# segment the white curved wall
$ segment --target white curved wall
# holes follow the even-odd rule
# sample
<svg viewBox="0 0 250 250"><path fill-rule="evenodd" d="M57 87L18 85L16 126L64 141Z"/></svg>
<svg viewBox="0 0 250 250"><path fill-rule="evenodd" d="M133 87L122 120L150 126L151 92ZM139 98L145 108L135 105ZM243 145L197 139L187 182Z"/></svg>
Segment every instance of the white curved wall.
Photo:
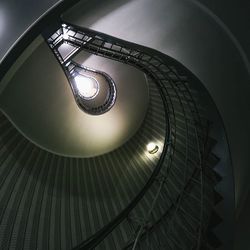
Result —
<svg viewBox="0 0 250 250"><path fill-rule="evenodd" d="M59 155L74 157L92 157L110 152L121 146L129 140L135 134L142 124L148 109L149 97L148 84L146 79L144 73L133 67L105 58L87 53L80 53L73 59L80 64L107 73L115 82L117 94L114 106L106 113L99 115L90 115L80 109L77 105L66 77L52 52L46 43L42 42L31 55L27 58L7 84L6 88L0 94L0 108L22 134L27 138L44 149Z"/></svg>

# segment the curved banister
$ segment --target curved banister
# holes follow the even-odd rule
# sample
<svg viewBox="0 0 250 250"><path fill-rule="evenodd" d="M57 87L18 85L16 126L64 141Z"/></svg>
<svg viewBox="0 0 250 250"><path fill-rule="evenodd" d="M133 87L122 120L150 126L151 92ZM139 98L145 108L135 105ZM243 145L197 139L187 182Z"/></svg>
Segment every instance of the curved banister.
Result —
<svg viewBox="0 0 250 250"><path fill-rule="evenodd" d="M160 53L148 48L126 42L119 39L108 36L107 35L67 23L62 23L72 33L64 42L70 44L77 48L76 53L66 60L68 61L59 60L65 72L66 66L74 57L78 53L82 50L134 66L144 72L148 77L152 78L157 86L163 102L166 122L166 135L162 153L160 159L151 176L141 191L121 213L113 220L100 230L77 246L73 248L74 250L81 249L94 249L101 242L121 223L125 220L139 203L155 181L160 173L166 159L167 163L165 180L171 170L173 158L175 157L176 131L176 121L175 106L172 99L176 98L181 106L182 112L185 122L185 171L184 179L186 184L178 196L174 214L178 211L181 201L183 193L190 181L187 177L187 172L189 157L189 150L193 150L189 145L189 128L194 127L196 142L196 146L195 153L199 155L198 163L198 167L195 167L194 173L197 173L197 168L199 171L200 182L198 181L200 188L200 208L199 231L196 244L197 249L199 249L202 235L203 209L203 174L202 170L203 166L203 157L205 138L207 128L203 126L199 111L185 80L180 76L169 66L174 60ZM49 45L56 56L58 56L57 48L60 43L60 35L62 35L62 30L60 27L56 32L56 40L51 37L47 37ZM139 230L133 244L134 250L140 237L143 231L143 224ZM166 80L174 92L172 97L165 84ZM149 211L148 215L149 217L154 208L153 204ZM77 38L77 34L82 34L82 39ZM192 115L192 120L188 119L188 115ZM156 195L156 199L153 203L154 205L158 198ZM161 192L162 185L158 191ZM165 160L165 158L168 152L168 156ZM185 89L184 92L181 87Z"/></svg>

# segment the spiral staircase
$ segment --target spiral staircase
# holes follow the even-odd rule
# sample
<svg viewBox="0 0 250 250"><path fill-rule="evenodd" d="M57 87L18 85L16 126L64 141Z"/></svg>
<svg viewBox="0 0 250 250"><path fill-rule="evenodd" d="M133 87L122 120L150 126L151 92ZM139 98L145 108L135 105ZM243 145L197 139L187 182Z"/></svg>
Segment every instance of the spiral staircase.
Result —
<svg viewBox="0 0 250 250"><path fill-rule="evenodd" d="M220 187L221 183L226 183L223 177L224 158L228 149L227 142L223 141L224 129L221 119L215 104L200 80L178 61L156 49L152 48L83 26L71 20L67 12L74 2L66 1L55 6L41 18L9 54L13 62L3 61L1 70L6 73L2 75L0 130L0 249L63 249L67 250L94 249L209 249L228 249L227 237L231 237L233 228L225 228L232 223L229 214L223 214L223 207L231 211L231 198L225 197L225 190ZM92 157L70 156L54 152L34 141L15 121L16 114L9 107L17 98L10 99L14 87L18 82L15 78L25 67L41 46L36 47L16 69L15 63L22 57L21 53L30 49L37 38L51 56L48 60L54 61L70 82L71 60L80 64L81 53L87 53L99 58L105 58L134 68L144 74L149 94L149 101L146 113L142 123L135 133L124 143L113 150ZM65 60L58 49L62 42L74 48L73 52ZM149 141L157 142L159 149L154 155L147 152L146 146ZM65 29L69 35L65 39L63 35ZM86 3L80 3L79 8Z"/></svg>

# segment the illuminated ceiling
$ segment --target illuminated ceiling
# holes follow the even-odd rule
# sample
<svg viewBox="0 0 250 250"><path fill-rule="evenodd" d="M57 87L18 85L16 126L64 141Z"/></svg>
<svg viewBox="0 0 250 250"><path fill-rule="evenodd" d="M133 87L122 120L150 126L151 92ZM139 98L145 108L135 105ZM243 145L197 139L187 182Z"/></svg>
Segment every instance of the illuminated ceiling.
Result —
<svg viewBox="0 0 250 250"><path fill-rule="evenodd" d="M52 52L44 41L40 41L33 53L30 54L25 62L19 66L8 85L2 93L0 107L18 129L22 133L35 144L51 152L61 155L75 157L91 157L109 152L121 146L132 137L141 125L146 114L149 100L148 87L147 81L143 73L133 67L111 60L83 52L77 55L76 61L88 67L105 72L110 75L116 84L117 96L114 106L107 112L101 115L96 116L90 115L80 110L76 103L68 82L64 73Z"/></svg>

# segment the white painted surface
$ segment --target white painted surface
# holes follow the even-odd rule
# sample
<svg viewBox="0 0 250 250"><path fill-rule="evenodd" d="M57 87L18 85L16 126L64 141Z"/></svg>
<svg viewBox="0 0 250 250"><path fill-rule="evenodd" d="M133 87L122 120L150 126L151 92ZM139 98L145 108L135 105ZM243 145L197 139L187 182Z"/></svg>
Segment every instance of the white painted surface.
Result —
<svg viewBox="0 0 250 250"><path fill-rule="evenodd" d="M59 64L50 50L44 42L32 54L17 71L2 93L0 100L0 107L18 129L28 138L36 144L45 149L60 155L76 157L91 157L109 152L119 147L131 138L136 132L142 123L146 114L149 98L147 80L142 72L130 66L121 63L97 56L88 54L79 54L77 61L85 66L105 72L116 82L117 96L114 106L107 112L101 115L96 116L90 115L80 110L76 103L68 82Z"/></svg>

